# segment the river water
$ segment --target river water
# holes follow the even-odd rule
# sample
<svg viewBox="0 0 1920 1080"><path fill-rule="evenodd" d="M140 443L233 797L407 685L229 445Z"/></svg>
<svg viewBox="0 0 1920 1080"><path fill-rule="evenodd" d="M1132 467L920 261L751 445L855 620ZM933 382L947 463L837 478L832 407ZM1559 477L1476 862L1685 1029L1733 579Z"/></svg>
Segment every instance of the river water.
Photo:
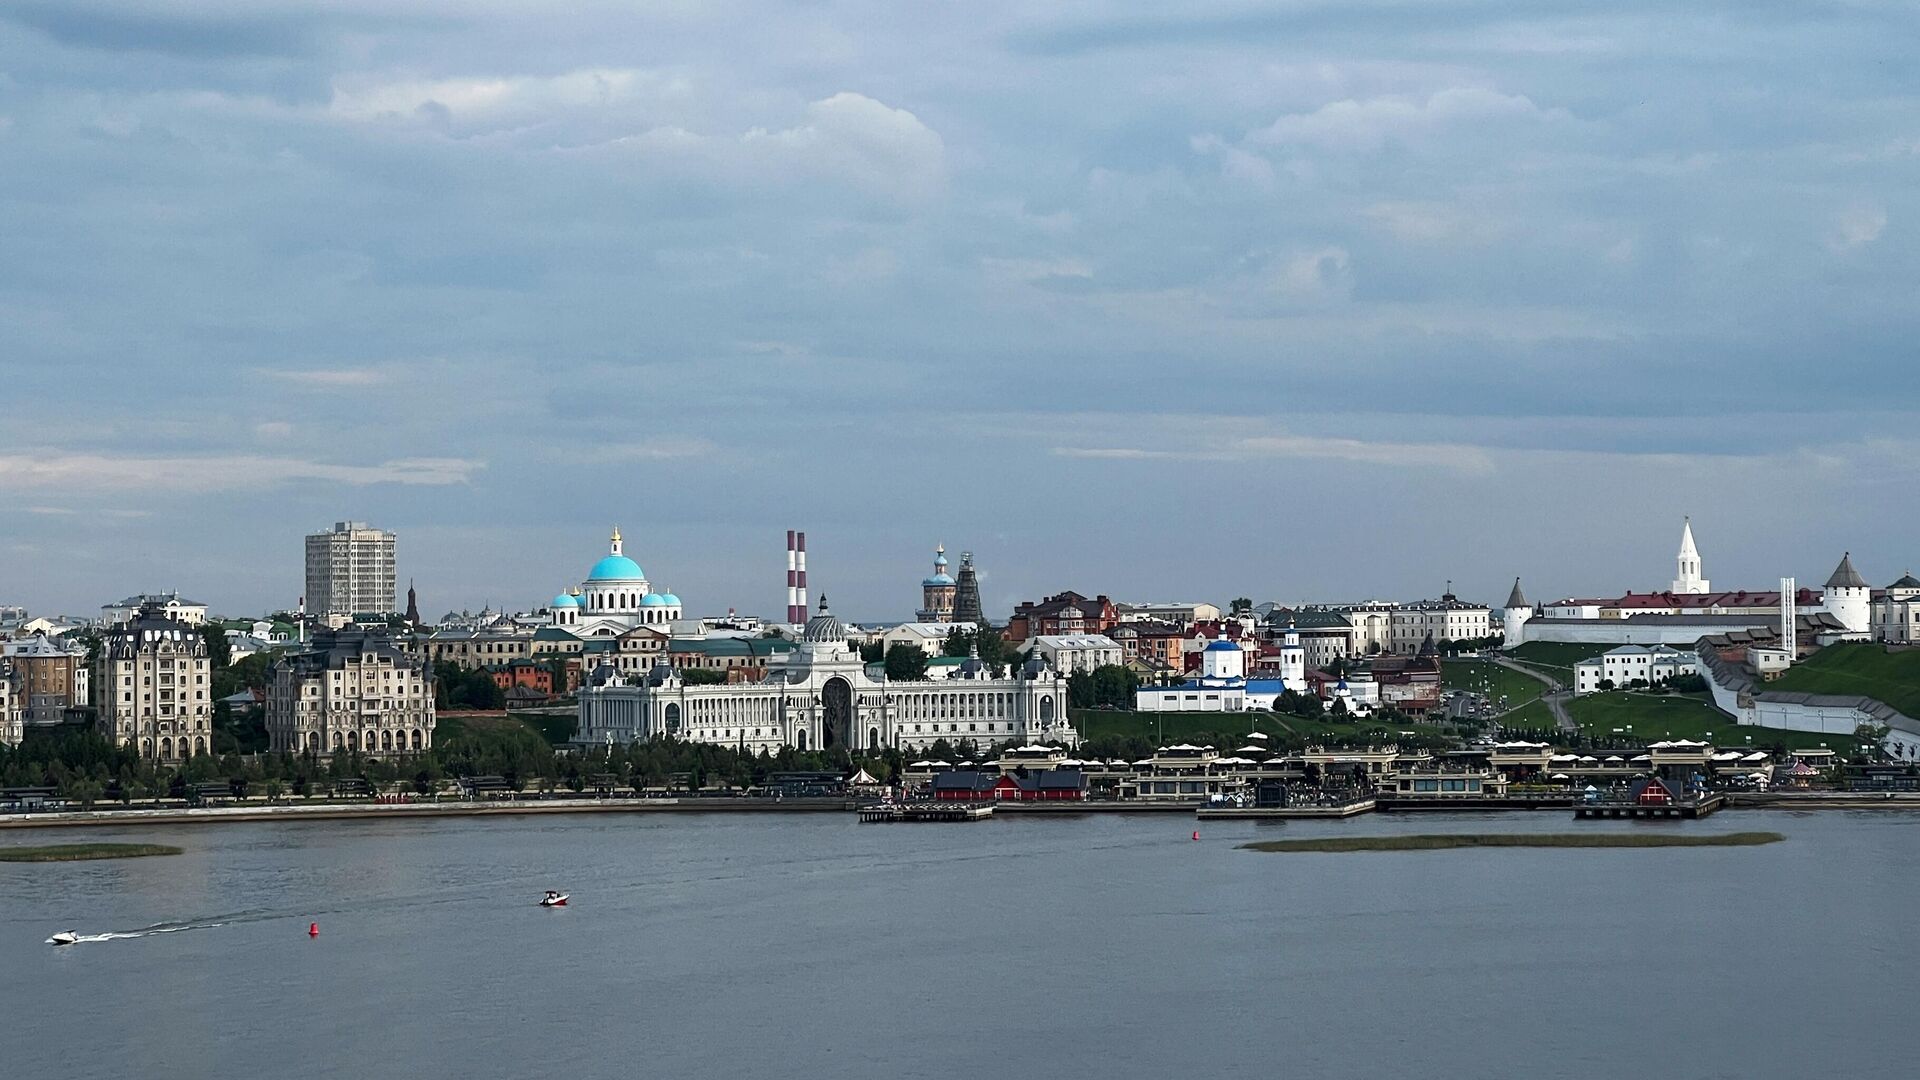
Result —
<svg viewBox="0 0 1920 1080"><path fill-rule="evenodd" d="M1639 1073L1686 1078L1911 1075L1912 1002L1920 999L1920 948L1908 926L1920 894L1920 814L1734 812L1693 823L1579 823L1555 814L1378 816L1342 822L1209 823L1192 842L1193 819L1177 815L1018 818L945 825L860 825L844 814L569 815L406 822L321 822L9 832L0 844L119 840L178 844L183 856L71 864L0 864L0 1062L18 1078L408 1077L943 1078L982 1072L1069 1077L1595 1077ZM1578 828L1783 831L1786 843L1748 848L1265 854L1235 848L1251 838L1451 831L1568 831ZM60 929L122 935L56 950L42 941ZM548 886L573 892L566 910L534 905Z"/></svg>

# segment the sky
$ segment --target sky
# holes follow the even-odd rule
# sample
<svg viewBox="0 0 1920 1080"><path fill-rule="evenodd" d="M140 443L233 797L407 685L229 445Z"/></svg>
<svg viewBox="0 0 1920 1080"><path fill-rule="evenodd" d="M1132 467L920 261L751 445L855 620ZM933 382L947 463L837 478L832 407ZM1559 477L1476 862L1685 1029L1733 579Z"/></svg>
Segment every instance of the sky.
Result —
<svg viewBox="0 0 1920 1080"><path fill-rule="evenodd" d="M910 618L935 544L975 552L990 614L1065 588L1122 599L1313 602L1458 594L1498 605L1516 575L1536 600L1666 586L1684 514L1716 585L1765 588L1787 573L1823 582L1844 549L1877 586L1919 561L1920 86L1908 3L1397 2L932 4L475 0L12 0L0 15L0 602L80 614L134 592L174 589L230 614L285 606L301 592L302 535L350 517L391 529L426 610L536 606L583 576L617 523L650 578L699 613L781 611L786 528L809 533L812 585L850 619Z"/></svg>

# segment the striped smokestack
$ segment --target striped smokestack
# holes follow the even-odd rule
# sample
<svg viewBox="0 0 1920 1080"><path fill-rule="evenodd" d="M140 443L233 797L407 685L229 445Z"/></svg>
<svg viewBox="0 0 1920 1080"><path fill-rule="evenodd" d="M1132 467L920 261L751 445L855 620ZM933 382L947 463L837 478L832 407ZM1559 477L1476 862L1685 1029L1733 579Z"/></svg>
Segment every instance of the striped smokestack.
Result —
<svg viewBox="0 0 1920 1080"><path fill-rule="evenodd" d="M806 534L800 531L797 535L797 616L795 623L805 623L808 613L807 578L807 561Z"/></svg>
<svg viewBox="0 0 1920 1080"><path fill-rule="evenodd" d="M804 620L804 610L798 599L798 564L796 542L797 533L793 530L787 530L786 537L787 586L786 593L786 621L791 624L798 623Z"/></svg>

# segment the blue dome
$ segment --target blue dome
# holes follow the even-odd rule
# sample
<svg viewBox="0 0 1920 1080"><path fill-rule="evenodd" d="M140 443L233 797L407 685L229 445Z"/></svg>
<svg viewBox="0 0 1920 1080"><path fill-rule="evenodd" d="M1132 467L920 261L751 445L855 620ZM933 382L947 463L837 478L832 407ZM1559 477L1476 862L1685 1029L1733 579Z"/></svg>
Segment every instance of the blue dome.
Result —
<svg viewBox="0 0 1920 1080"><path fill-rule="evenodd" d="M551 605L554 608L569 607L579 607L579 601L571 595L566 593L555 596Z"/></svg>
<svg viewBox="0 0 1920 1080"><path fill-rule="evenodd" d="M640 604L644 607L651 607L662 606L666 603L666 599L660 594L656 593L648 593L642 597Z"/></svg>
<svg viewBox="0 0 1920 1080"><path fill-rule="evenodd" d="M930 586L936 586L955 585L955 579L944 573L938 573L923 580L923 585Z"/></svg>
<svg viewBox="0 0 1920 1080"><path fill-rule="evenodd" d="M676 594L667 593L663 597L663 601L666 606L677 607L681 606L681 601Z"/></svg>
<svg viewBox="0 0 1920 1080"><path fill-rule="evenodd" d="M1239 651L1239 646L1232 642L1224 640L1217 640L1207 645L1204 651L1209 652L1235 651Z"/></svg>
<svg viewBox="0 0 1920 1080"><path fill-rule="evenodd" d="M609 555L599 560L592 568L588 577L588 581L612 581L643 580L645 576L639 565L625 556Z"/></svg>

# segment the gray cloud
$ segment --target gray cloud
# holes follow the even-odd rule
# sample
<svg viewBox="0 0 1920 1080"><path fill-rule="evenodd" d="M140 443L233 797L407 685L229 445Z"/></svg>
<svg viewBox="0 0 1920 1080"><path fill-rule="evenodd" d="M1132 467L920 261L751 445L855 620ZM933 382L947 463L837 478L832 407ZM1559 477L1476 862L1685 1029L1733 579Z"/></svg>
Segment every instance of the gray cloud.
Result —
<svg viewBox="0 0 1920 1080"><path fill-rule="evenodd" d="M89 0L0 13L0 365L19 408L0 412L0 486L43 511L14 514L25 602L75 610L165 582L241 608L296 594L298 533L348 515L400 528L407 572L448 603L535 601L579 574L613 516L629 522L650 566L698 606L776 609L779 532L808 527L820 577L853 615L903 615L930 541L976 547L1004 600L1072 586L1165 595L1433 593L1447 577L1495 592L1515 573L1566 575L1566 591L1663 581L1671 518L1686 512L1718 536L1716 579L1764 581L1847 548L1878 564L1907 563L1916 401L1920 116L1895 4L1579 4L1542 11L1502 2L1205 4L1169 12L1092 1L1064 7L694 4L434 4ZM1200 521L1285 522L1333 492L1359 493L1250 567L1313 566L1312 580L1246 581L1246 567L1170 565L1159 555ZM1593 537L1577 568L1559 565L1568 535ZM1619 469L1654 479L1592 496ZM85 557L104 544L138 561Z"/></svg>

